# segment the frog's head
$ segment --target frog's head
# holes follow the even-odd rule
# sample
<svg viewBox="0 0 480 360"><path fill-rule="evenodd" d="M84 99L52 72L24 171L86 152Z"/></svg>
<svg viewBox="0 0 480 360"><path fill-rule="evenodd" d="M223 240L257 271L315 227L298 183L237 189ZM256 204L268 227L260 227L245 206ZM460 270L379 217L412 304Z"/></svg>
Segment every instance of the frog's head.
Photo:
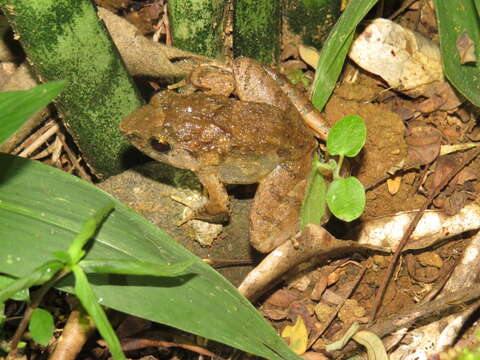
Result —
<svg viewBox="0 0 480 360"><path fill-rule="evenodd" d="M199 167L197 159L187 150L179 146L175 140L170 138L169 133L164 126L165 119L165 115L161 108L155 107L151 105L145 105L122 120L120 124L120 130L130 143L138 149L150 157L158 161L169 164L176 167L196 171Z"/></svg>

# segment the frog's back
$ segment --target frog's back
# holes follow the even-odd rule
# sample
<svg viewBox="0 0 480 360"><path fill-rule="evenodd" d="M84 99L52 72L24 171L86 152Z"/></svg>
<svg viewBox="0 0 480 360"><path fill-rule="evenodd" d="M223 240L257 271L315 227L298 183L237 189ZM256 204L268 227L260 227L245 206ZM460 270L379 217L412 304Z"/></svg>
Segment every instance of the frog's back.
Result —
<svg viewBox="0 0 480 360"><path fill-rule="evenodd" d="M256 183L280 163L301 158L312 151L315 146L315 141L296 111L286 114L276 107L264 103L244 102L222 96L195 93L189 95L169 94L152 102L156 106L161 106L166 115L165 129L169 134L169 138L179 146L195 155L206 166L216 166L223 183Z"/></svg>

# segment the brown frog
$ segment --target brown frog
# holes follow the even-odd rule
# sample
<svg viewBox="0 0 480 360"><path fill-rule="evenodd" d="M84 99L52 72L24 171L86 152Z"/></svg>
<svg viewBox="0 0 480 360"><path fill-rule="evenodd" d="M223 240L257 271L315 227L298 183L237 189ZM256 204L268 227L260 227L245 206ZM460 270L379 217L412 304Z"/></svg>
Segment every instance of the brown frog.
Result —
<svg viewBox="0 0 480 360"><path fill-rule="evenodd" d="M312 152L316 147L316 142L294 106L284 104L283 109L269 104L250 101L239 101L225 96L200 93L182 95L169 91L164 91L155 95L149 103L128 116L121 122L120 129L133 145L153 159L195 172L208 193L209 201L199 213L200 217L208 218L228 214L228 197L224 184L244 184L259 183L250 214L251 225L250 236L251 244L261 252L268 252L285 241L296 232L299 213L306 186L306 179L310 168Z"/></svg>

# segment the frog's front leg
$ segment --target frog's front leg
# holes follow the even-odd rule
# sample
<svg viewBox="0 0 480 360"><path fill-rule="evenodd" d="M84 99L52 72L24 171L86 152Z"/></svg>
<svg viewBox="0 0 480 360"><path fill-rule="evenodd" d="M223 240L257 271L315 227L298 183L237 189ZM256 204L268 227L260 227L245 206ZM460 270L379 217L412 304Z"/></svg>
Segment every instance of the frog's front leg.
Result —
<svg viewBox="0 0 480 360"><path fill-rule="evenodd" d="M280 164L264 179L259 184L252 206L250 214L251 227L250 230L250 242L252 246L260 252L265 253L269 252L293 236L297 233L301 205L305 194L308 174L311 164L311 154L302 159L294 162Z"/></svg>
<svg viewBox="0 0 480 360"><path fill-rule="evenodd" d="M228 195L224 185L220 180L218 176L215 172L211 172L207 170L197 172L198 177L208 194L208 201L203 208L196 210L195 213L194 218L211 222L220 223L225 222L229 219L228 203L229 205Z"/></svg>

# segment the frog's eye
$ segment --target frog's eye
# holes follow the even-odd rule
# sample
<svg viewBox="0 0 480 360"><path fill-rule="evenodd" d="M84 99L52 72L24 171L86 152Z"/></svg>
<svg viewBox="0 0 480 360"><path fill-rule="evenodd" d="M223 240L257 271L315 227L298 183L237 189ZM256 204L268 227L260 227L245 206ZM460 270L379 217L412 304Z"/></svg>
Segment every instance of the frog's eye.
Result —
<svg viewBox="0 0 480 360"><path fill-rule="evenodd" d="M154 138L151 138L150 143L153 149L161 153L165 153L171 150L171 147L169 143L167 142L161 142L158 140Z"/></svg>

